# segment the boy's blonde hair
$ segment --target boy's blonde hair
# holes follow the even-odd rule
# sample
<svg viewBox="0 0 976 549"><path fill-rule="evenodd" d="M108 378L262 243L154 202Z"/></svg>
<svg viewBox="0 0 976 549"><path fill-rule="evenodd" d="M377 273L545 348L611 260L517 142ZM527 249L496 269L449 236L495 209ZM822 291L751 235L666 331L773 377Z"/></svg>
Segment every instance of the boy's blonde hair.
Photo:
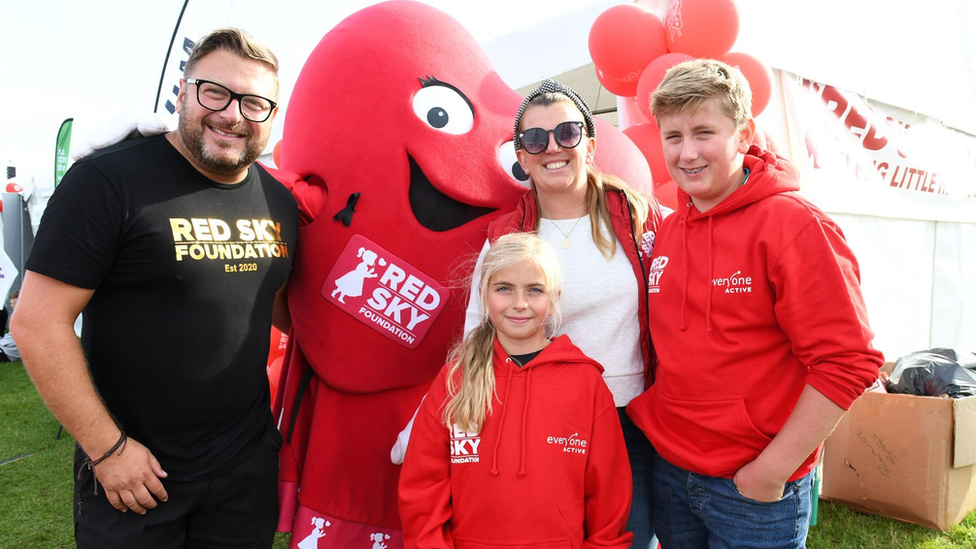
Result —
<svg viewBox="0 0 976 549"><path fill-rule="evenodd" d="M491 411L495 387L495 379L493 369L493 355L495 328L488 317L488 297L493 276L502 269L523 263L534 264L542 274L545 291L549 298L549 320L546 327L547 335L553 334L558 328L561 317L559 302L562 280L561 267L553 250L542 238L530 233L514 233L502 236L491 246L484 256L478 280L478 287L483 313L482 322L467 334L461 342L451 350L449 361L452 365L447 376L448 397L443 418L446 426L456 425L467 432L480 432L485 418Z"/></svg>
<svg viewBox="0 0 976 549"><path fill-rule="evenodd" d="M655 118L659 123L662 117L696 112L712 99L717 97L721 111L735 122L736 127L740 127L751 118L752 94L748 82L739 70L723 62L711 59L696 59L678 64L669 69L653 95L651 109Z"/></svg>

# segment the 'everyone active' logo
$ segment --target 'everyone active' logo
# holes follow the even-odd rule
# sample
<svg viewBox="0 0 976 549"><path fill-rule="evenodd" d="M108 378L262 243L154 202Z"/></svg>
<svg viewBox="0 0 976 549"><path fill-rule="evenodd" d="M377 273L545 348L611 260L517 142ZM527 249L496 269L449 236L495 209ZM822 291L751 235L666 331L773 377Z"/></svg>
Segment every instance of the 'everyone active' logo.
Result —
<svg viewBox="0 0 976 549"><path fill-rule="evenodd" d="M752 278L749 276L743 276L741 270L738 270L730 276L722 278L716 278L712 279L712 283L713 287L717 287L724 288L724 292L729 294L742 293L752 293Z"/></svg>
<svg viewBox="0 0 976 549"><path fill-rule="evenodd" d="M562 446L562 452L585 455L588 443L586 439L580 438L578 432L567 437L563 436L547 436L546 442L551 445Z"/></svg>

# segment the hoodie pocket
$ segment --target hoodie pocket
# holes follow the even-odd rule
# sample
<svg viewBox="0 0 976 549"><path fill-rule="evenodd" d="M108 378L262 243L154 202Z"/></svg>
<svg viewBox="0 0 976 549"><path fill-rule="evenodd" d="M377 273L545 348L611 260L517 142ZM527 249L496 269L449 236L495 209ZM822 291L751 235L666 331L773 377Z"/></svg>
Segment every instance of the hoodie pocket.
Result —
<svg viewBox="0 0 976 549"><path fill-rule="evenodd" d="M556 538L532 540L479 539L475 538L461 538L455 536L454 541L457 549L517 549L521 548L532 549L572 549L572 545L568 538Z"/></svg>
<svg viewBox="0 0 976 549"><path fill-rule="evenodd" d="M651 407L656 418L655 427L661 435L654 440L655 446L662 455L677 466L712 476L729 477L743 465L754 459L769 443L772 439L757 429L750 418L743 399L738 396L716 397L677 397L658 390L656 401Z"/></svg>

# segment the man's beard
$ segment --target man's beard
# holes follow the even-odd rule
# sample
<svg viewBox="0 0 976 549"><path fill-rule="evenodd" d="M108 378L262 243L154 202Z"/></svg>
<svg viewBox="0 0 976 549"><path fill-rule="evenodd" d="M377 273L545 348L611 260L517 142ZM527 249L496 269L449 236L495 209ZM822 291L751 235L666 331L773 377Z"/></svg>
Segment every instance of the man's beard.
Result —
<svg viewBox="0 0 976 549"><path fill-rule="evenodd" d="M233 174L245 169L257 159L263 151L266 141L262 143L255 140L248 130L240 126L229 128L216 127L221 130L231 133L238 133L246 135L245 149L235 157L224 155L214 155L208 150L203 138L205 120L199 119L194 121L184 117L180 117L178 127L179 132L185 146L198 162L217 174ZM225 149L219 144L215 144L218 149Z"/></svg>

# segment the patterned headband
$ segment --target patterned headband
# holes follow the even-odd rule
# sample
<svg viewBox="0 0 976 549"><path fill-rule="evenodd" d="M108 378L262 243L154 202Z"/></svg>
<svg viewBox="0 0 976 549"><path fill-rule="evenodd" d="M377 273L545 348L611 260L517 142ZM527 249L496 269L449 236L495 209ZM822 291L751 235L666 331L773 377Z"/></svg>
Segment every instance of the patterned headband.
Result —
<svg viewBox="0 0 976 549"><path fill-rule="evenodd" d="M596 137L596 132L594 120L591 112L588 106L585 102L575 91L559 82L551 79L547 79L542 82L540 86L528 94L523 101L519 109L515 119L514 132L514 146L516 151L522 148L522 144L519 134L519 128L521 120L525 110L533 98L545 93L557 93L568 97L583 114L587 131L588 137Z"/></svg>

